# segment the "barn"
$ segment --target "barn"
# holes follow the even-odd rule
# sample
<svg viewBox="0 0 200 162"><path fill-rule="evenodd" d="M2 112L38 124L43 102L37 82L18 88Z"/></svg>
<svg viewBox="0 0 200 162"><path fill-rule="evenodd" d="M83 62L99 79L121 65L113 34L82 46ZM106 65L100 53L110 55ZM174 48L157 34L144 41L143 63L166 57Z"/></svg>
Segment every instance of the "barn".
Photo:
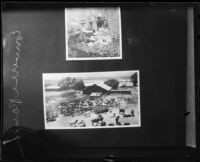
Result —
<svg viewBox="0 0 200 162"><path fill-rule="evenodd" d="M100 92L94 92L90 94L90 98L93 99L101 97L102 93Z"/></svg>
<svg viewBox="0 0 200 162"><path fill-rule="evenodd" d="M89 94L94 93L96 92L97 93L101 92L102 94L109 93L112 88L109 86L102 83L103 84L94 84L85 88L83 91L84 95L85 94L91 95Z"/></svg>

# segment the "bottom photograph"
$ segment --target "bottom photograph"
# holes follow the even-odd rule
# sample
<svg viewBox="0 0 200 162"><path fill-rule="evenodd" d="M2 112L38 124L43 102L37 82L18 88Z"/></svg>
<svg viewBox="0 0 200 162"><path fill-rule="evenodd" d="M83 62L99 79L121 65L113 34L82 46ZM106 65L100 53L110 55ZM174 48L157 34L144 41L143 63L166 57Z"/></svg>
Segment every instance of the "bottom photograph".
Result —
<svg viewBox="0 0 200 162"><path fill-rule="evenodd" d="M100 128L112 128L135 127L141 127L140 100L140 93L139 70L130 70L128 71L117 71L101 72L67 73L43 73L43 89L44 117L45 129L77 129Z"/></svg>

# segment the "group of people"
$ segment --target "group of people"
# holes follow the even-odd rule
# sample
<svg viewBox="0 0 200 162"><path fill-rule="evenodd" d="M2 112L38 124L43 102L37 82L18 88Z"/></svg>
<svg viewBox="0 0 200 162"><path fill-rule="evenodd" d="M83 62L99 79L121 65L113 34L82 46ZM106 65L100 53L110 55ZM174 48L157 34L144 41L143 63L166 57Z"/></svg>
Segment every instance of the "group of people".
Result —
<svg viewBox="0 0 200 162"><path fill-rule="evenodd" d="M98 31L103 28L105 28L103 29L109 28L108 20L99 13L100 14L95 15L97 16L92 16L88 18L88 24L84 21L86 20L82 20L81 23L82 27L88 29L86 30L94 31L92 32Z"/></svg>
<svg viewBox="0 0 200 162"><path fill-rule="evenodd" d="M89 17L87 21L83 20L80 22L81 26L81 31L79 35L79 42L86 43L90 46L94 45L96 43L103 44L107 44L111 42L111 38L107 35L106 36L101 33L105 32L109 30L109 24L107 19L100 14L96 14L98 15L95 17Z"/></svg>

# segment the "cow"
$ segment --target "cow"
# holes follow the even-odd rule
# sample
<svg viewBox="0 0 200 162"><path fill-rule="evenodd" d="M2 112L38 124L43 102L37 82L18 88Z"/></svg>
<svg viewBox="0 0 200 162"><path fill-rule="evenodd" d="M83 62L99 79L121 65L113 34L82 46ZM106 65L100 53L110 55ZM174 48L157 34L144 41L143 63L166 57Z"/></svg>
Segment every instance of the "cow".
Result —
<svg viewBox="0 0 200 162"><path fill-rule="evenodd" d="M92 121L92 125L94 125L94 123L98 123L99 121L103 121L103 119L102 115L99 115L99 117L92 120L90 121Z"/></svg>
<svg viewBox="0 0 200 162"><path fill-rule="evenodd" d="M84 121L85 120L80 120L82 121L79 121L76 125L80 127L85 127L86 125Z"/></svg>
<svg viewBox="0 0 200 162"><path fill-rule="evenodd" d="M102 126L106 126L106 122L104 121L99 121L99 125Z"/></svg>
<svg viewBox="0 0 200 162"><path fill-rule="evenodd" d="M127 117L132 117L132 115L130 114L125 114L122 116L126 118Z"/></svg>
<svg viewBox="0 0 200 162"><path fill-rule="evenodd" d="M123 109L119 109L119 113L122 114L126 113L125 112L125 110Z"/></svg>

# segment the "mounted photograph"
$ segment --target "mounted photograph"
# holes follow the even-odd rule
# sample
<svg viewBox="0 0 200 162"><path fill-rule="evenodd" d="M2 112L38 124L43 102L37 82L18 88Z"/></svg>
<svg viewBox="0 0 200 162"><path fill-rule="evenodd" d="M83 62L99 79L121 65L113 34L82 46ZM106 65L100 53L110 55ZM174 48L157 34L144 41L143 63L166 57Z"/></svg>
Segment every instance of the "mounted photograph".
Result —
<svg viewBox="0 0 200 162"><path fill-rule="evenodd" d="M100 72L76 73L43 73L43 93L44 113L45 129L73 129L96 128L108 128L131 127L141 127L140 110L140 94L139 71L132 70L134 71L122 71Z"/></svg>
<svg viewBox="0 0 200 162"><path fill-rule="evenodd" d="M96 7L96 8L91 7L89 8L65 8L65 32L66 54L66 60L97 60L118 59L122 59L121 26L121 15L119 7L106 7L100 8Z"/></svg>

